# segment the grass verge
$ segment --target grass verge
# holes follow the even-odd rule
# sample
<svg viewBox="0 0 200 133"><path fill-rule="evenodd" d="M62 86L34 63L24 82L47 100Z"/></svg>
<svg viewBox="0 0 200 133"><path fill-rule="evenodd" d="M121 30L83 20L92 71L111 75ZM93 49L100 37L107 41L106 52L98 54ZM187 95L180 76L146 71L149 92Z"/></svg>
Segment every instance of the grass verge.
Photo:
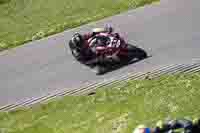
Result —
<svg viewBox="0 0 200 133"><path fill-rule="evenodd" d="M51 101L45 104L35 106L30 109L19 109L19 110L6 113L0 113L0 132L3 133L51 133L120 133L131 133L134 127L138 124L144 123L148 125L152 126L152 123L156 123L156 121L168 118L181 118L185 117L192 118L200 116L200 106L199 102L200 98L200 73L195 74L182 75L168 76L164 76L158 79L137 81L127 81L127 82L103 88L99 88L96 95L88 96L77 96L79 97L65 96L64 98Z"/></svg>
<svg viewBox="0 0 200 133"><path fill-rule="evenodd" d="M148 4L159 0L57 0L59 1L51 0L0 0L0 51L20 45L24 44L26 42L39 39L65 30L71 28L72 28L94 21L99 20L105 17L114 15L124 11Z"/></svg>

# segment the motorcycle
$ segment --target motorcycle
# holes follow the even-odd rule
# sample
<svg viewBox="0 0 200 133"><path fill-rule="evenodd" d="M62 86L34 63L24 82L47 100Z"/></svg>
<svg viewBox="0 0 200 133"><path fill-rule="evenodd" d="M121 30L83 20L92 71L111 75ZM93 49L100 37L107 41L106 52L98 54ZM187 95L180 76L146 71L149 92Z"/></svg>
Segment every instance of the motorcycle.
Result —
<svg viewBox="0 0 200 133"><path fill-rule="evenodd" d="M95 68L97 76L98 75L105 73L107 69L115 65L120 64L127 63L134 59L141 60L147 57L147 53L143 50L142 49L127 43L126 43L124 39L123 40L117 32L114 37L113 35L107 36L96 36L91 39L96 39L96 42L100 41L102 44L103 45L107 47L102 47L97 44L98 47L96 47L96 52L93 52L89 47L85 48L83 43L79 44L78 45L73 43L71 39L69 42L69 46L72 54L76 60L82 63L91 67L91 68ZM113 55L117 58L119 59L117 60L113 59ZM72 36L74 36L80 33L77 33ZM83 42L83 40L80 41Z"/></svg>

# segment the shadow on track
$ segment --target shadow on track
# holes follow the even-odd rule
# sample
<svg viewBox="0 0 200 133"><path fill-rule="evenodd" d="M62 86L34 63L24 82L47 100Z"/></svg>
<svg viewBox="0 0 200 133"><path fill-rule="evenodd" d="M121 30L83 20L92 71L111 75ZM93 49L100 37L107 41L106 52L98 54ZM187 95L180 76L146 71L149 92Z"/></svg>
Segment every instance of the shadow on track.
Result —
<svg viewBox="0 0 200 133"><path fill-rule="evenodd" d="M111 65L107 67L106 71L100 74L97 75L102 75L110 72L115 71L122 68L132 64L136 63L152 56L148 56L146 51L143 49L132 45L135 49L133 52L133 55L130 60L126 61L127 60L123 61L119 62L120 63L111 64ZM132 44L128 44L130 45Z"/></svg>
<svg viewBox="0 0 200 133"><path fill-rule="evenodd" d="M130 58L124 58L120 60L122 61L118 62L114 62L104 63L100 65L94 65L94 66L89 63L83 62L85 63L81 63L91 68L92 69L94 69L96 73L96 75L103 75L109 72L111 72L119 69L134 63L138 62L147 58L151 57L152 56L148 56L145 50L141 48L135 46L131 44L127 44L129 45L131 50L129 51L129 55L132 55L128 57ZM100 69L102 70L99 70Z"/></svg>

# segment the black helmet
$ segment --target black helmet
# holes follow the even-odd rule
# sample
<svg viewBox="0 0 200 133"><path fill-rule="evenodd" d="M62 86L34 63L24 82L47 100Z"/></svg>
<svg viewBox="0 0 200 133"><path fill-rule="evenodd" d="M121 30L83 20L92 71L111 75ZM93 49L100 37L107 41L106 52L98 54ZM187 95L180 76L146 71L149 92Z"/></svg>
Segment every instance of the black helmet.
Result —
<svg viewBox="0 0 200 133"><path fill-rule="evenodd" d="M72 43L74 43L76 47L81 48L82 41L82 37L81 34L77 33L75 33L72 38Z"/></svg>

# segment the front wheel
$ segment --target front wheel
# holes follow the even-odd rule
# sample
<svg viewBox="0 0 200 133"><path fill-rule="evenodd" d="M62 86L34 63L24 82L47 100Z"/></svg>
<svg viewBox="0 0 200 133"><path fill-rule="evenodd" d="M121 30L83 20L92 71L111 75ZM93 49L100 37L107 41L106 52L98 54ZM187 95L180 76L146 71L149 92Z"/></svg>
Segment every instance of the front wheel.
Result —
<svg viewBox="0 0 200 133"><path fill-rule="evenodd" d="M71 41L69 42L69 46L71 53L76 60L80 61L82 58L81 51L75 47Z"/></svg>
<svg viewBox="0 0 200 133"><path fill-rule="evenodd" d="M76 60L80 61L82 59L81 55L79 51L75 49L71 49L71 52L73 56L74 56Z"/></svg>

